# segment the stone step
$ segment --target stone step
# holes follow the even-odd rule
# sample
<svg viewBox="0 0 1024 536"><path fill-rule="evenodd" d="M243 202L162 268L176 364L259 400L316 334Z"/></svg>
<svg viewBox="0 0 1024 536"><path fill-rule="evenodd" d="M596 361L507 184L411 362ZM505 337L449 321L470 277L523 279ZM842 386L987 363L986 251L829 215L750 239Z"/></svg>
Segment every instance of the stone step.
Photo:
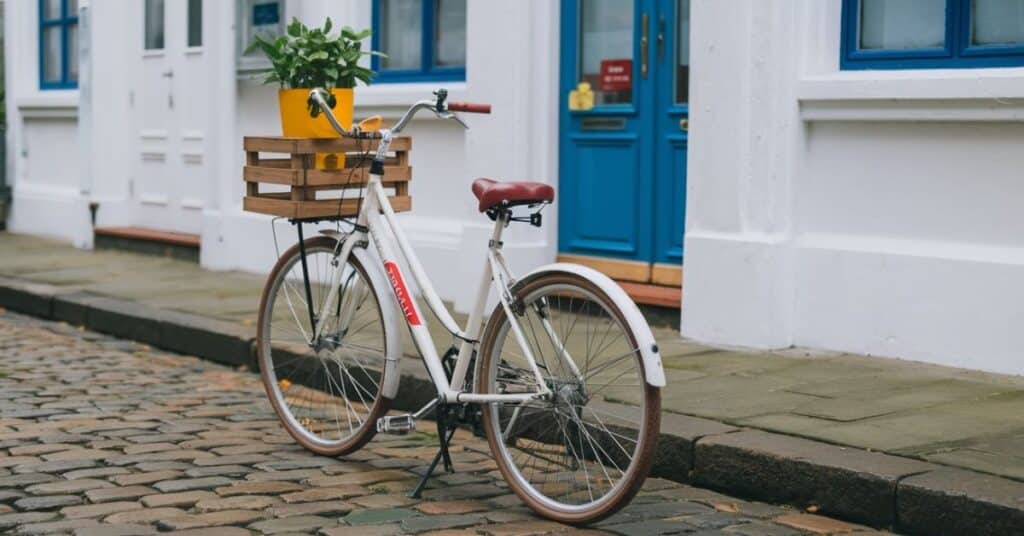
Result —
<svg viewBox="0 0 1024 536"><path fill-rule="evenodd" d="M96 249L112 249L168 257L199 262L200 239L199 235L157 230L131 226L94 227L94 241Z"/></svg>

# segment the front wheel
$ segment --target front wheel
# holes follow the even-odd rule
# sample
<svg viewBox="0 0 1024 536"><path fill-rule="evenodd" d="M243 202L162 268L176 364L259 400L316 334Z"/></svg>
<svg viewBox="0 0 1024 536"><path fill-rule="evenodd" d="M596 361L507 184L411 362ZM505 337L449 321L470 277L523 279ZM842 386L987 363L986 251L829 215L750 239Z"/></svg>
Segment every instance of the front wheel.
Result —
<svg viewBox="0 0 1024 536"><path fill-rule="evenodd" d="M383 396L387 370L388 349L397 348L396 337L389 324L388 296L384 295L382 277L369 272L354 251L343 265L338 258L339 242L327 237L317 237L305 241L309 293L316 316L315 326L323 325L320 336L315 335L307 303L306 282L298 244L283 254L269 276L260 304L257 339L258 357L263 382L275 412L291 436L307 449L321 455L336 456L355 452L376 434L376 420L387 412L391 400ZM331 290L337 291L334 305L327 310L323 306Z"/></svg>
<svg viewBox="0 0 1024 536"><path fill-rule="evenodd" d="M524 280L513 289L514 313L552 397L521 403L491 403L484 405L483 422L487 439L502 474L516 494L537 513L556 521L573 524L586 524L607 517L629 503L641 487L653 462L660 422L660 390L647 384L637 340L618 305L594 283L574 273L544 272ZM477 391L484 394L536 392L536 376L516 338L504 309L499 305L491 316L483 337L476 375Z"/></svg>

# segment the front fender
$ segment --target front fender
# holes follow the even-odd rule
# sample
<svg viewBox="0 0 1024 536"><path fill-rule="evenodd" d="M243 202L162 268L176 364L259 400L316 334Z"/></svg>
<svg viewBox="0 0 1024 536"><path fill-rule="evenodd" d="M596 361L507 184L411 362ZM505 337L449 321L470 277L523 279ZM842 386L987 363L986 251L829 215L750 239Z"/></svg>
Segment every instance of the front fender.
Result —
<svg viewBox="0 0 1024 536"><path fill-rule="evenodd" d="M565 273L577 275L590 280L604 292L618 307L636 338L644 366L646 383L654 387L664 387L667 383L657 343L646 320L635 303L620 286L607 276L591 268L571 263L554 263L535 269L524 276L515 284L519 285L547 273Z"/></svg>
<svg viewBox="0 0 1024 536"><path fill-rule="evenodd" d="M376 299L381 308L381 313L384 324L386 350L384 382L381 386L381 395L385 398L393 400L397 395L400 381L400 366L402 355L402 348L396 307L393 295L390 290L390 286L379 268L381 263L366 248L354 247L352 253L364 268L376 293Z"/></svg>

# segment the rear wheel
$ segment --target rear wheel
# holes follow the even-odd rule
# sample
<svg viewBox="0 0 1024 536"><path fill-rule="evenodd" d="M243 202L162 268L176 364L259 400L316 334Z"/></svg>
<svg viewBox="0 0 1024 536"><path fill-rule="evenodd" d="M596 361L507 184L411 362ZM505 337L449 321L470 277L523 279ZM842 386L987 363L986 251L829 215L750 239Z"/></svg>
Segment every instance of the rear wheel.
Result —
<svg viewBox="0 0 1024 536"><path fill-rule="evenodd" d="M338 241L326 237L316 237L305 242L313 310L319 315L337 270L342 271L335 304L316 324L324 324L321 337L314 339L307 302L300 250L298 244L283 254L270 275L261 300L257 341L259 363L264 386L276 413L290 435L306 448L318 454L334 456L348 454L360 448L376 434L376 420L387 412L390 401L382 396L388 335L380 303L387 297L381 296L356 254L350 255L345 265L338 265L337 253Z"/></svg>
<svg viewBox="0 0 1024 536"><path fill-rule="evenodd" d="M513 296L518 321L552 398L526 402L484 404L483 427L499 469L517 495L539 514L559 522L585 524L604 518L629 503L643 484L652 463L660 422L660 390L647 384L637 341L618 306L596 284L576 274L554 272L538 274L518 284ZM536 392L535 375L524 356L503 308L499 306L491 317L482 340L476 377L478 392L487 394Z"/></svg>

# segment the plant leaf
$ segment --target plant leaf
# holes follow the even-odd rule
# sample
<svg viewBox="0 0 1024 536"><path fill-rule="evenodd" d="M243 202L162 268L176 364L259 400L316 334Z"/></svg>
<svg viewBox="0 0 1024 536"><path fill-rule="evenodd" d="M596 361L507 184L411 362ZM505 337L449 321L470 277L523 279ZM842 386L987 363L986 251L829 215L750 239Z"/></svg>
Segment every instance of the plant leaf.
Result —
<svg viewBox="0 0 1024 536"><path fill-rule="evenodd" d="M278 82L284 88L324 87L324 89L353 87L358 82L368 83L376 73L358 64L363 55L387 56L375 51L363 52L363 41L372 35L372 31L368 29L358 31L348 26L343 27L339 33L332 35L333 23L328 17L322 27L310 28L294 17L286 29L286 33L272 41L257 34L247 52L259 50L270 60L271 68L263 70L265 83Z"/></svg>

